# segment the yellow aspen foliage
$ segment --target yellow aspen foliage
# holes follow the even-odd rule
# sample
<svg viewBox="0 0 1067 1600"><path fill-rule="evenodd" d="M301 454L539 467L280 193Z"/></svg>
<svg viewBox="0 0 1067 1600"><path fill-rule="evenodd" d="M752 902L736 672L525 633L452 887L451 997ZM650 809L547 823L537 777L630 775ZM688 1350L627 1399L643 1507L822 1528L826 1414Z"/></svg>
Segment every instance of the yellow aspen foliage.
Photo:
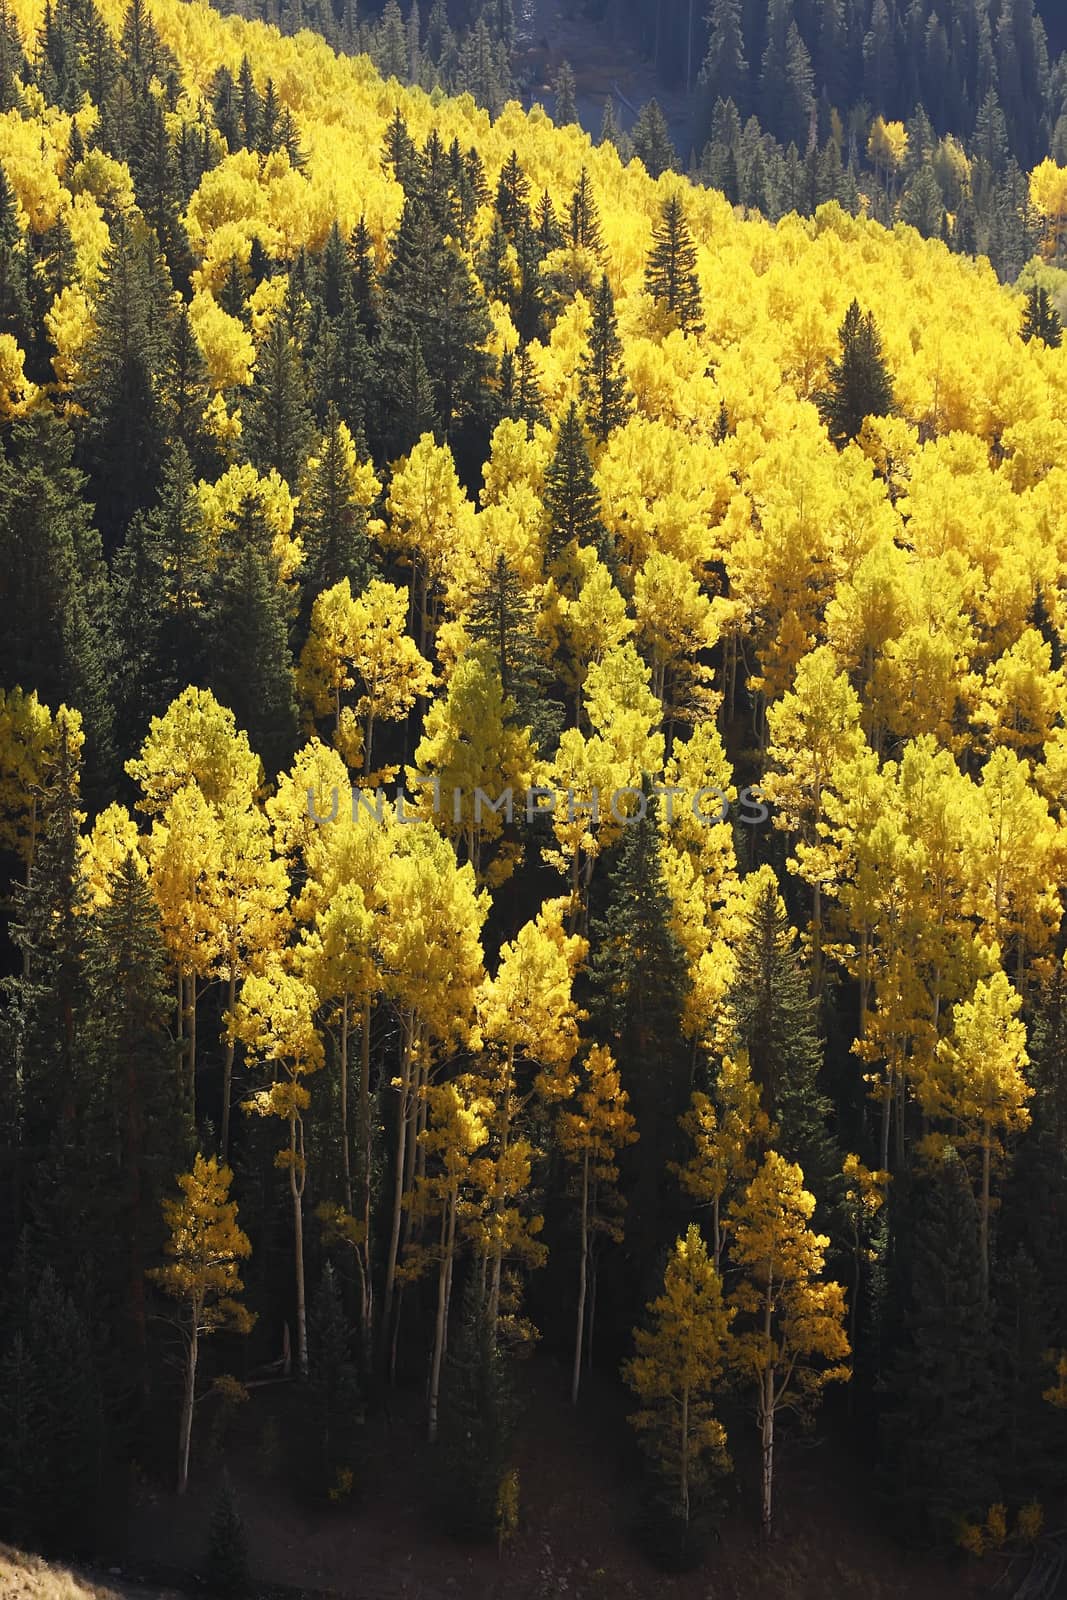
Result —
<svg viewBox="0 0 1067 1600"><path fill-rule="evenodd" d="M214 484L202 482L196 487L209 559L216 560L223 537L233 535L243 517L250 513L262 520L271 538L271 550L280 581L285 585L293 581L301 565L303 554L300 538L294 534L295 502L286 482L273 467L264 477L259 475L251 463L243 462L230 466Z"/></svg>
<svg viewBox="0 0 1067 1600"><path fill-rule="evenodd" d="M471 1220L479 1214L483 1201L477 1180L476 1157L489 1140L489 1121L494 1103L483 1093L483 1081L472 1074L463 1074L445 1084L428 1086L425 1092L426 1124L418 1138L426 1168L419 1173L411 1198L410 1213L422 1225L437 1223L436 1237L430 1235L405 1259L404 1276L415 1277L437 1267L436 1308L428 1400L428 1432L431 1443L436 1439L442 1362L446 1341L455 1259L462 1238L471 1231Z"/></svg>
<svg viewBox="0 0 1067 1600"><path fill-rule="evenodd" d="M57 737L61 732L75 761L79 758L84 744L80 713L63 706L54 714L39 701L36 692L0 688L0 846L19 856L27 875L35 857L42 802L47 793L57 752Z"/></svg>
<svg viewBox="0 0 1067 1600"><path fill-rule="evenodd" d="M574 554L575 595L567 596L552 578L545 584L538 630L561 664L560 670L567 687L577 696L582 692L590 665L627 640L634 633L634 623L627 613L625 599L616 586L606 565L592 547L579 547Z"/></svg>
<svg viewBox="0 0 1067 1600"><path fill-rule="evenodd" d="M110 903L116 872L131 856L142 876L147 876L147 864L143 849L143 842L135 820L124 806L113 802L97 815L89 835L83 839L86 879L93 904L98 907Z"/></svg>
<svg viewBox="0 0 1067 1600"><path fill-rule="evenodd" d="M230 802L249 803L262 782L262 765L249 746L246 734L237 730L234 715L209 692L191 686L175 699L162 717L153 717L139 757L126 762L126 773L137 782L143 795L136 808L157 817L180 790L193 783L211 807Z"/></svg>
<svg viewBox="0 0 1067 1600"><path fill-rule="evenodd" d="M0 420L10 421L25 414L32 406L39 393L38 387L26 377L24 370L25 354L11 333L2 333L0 337Z"/></svg>
<svg viewBox="0 0 1067 1600"><path fill-rule="evenodd" d="M1025 1026L1018 1016L1022 1001L1002 971L977 984L972 997L953 1008L951 1034L940 1042L928 1071L919 1081L918 1092L925 1114L958 1130L947 1137L977 1159L983 1292L989 1292L989 1222L992 1206L991 1181L994 1164L1002 1161L1009 1138L1026 1129L1031 1119L1026 1105L1033 1093L1023 1073L1028 1061Z"/></svg>
<svg viewBox="0 0 1067 1600"><path fill-rule="evenodd" d="M271 823L275 851L295 869L302 865L306 853L339 818L351 817L352 808L348 768L337 751L313 737L298 753L289 772L280 776L276 793L265 801L265 810Z"/></svg>
<svg viewBox="0 0 1067 1600"><path fill-rule="evenodd" d="M1064 252L1067 223L1067 167L1062 167L1050 158L1046 158L1030 173L1030 201L1045 222L1045 234L1043 252L1048 259L1054 259Z"/></svg>
<svg viewBox="0 0 1067 1600"><path fill-rule="evenodd" d="M448 578L454 553L467 545L476 509L463 492L450 451L428 433L423 435L405 460L394 471L387 499L388 522L381 536L386 549L399 551L412 568L415 611L418 621L418 644L425 651L437 622L440 593Z"/></svg>
<svg viewBox="0 0 1067 1600"><path fill-rule="evenodd" d="M250 334L240 321L226 312L208 292L199 289L194 295L189 310L190 319L197 342L206 364L209 383L216 392L239 388L250 382L255 356L255 348Z"/></svg>
<svg viewBox="0 0 1067 1600"><path fill-rule="evenodd" d="M775 1423L780 1410L812 1411L827 1383L848 1379L850 1347L844 1328L845 1300L841 1285L823 1280L828 1239L810 1230L815 1198L804 1189L802 1170L772 1149L731 1211L731 1263L742 1275L729 1300L737 1316L730 1357L741 1379L755 1390L755 1412L761 1439L762 1524L766 1535L772 1531Z"/></svg>
<svg viewBox="0 0 1067 1600"><path fill-rule="evenodd" d="M401 720L433 683L433 671L407 632L408 592L380 580L372 580L362 594L353 599L348 578L316 597L307 641L301 656L297 678L298 693L315 716L333 715L333 741L350 765L362 764L365 779L375 776L371 764L376 723ZM380 776L391 775L391 769L383 768ZM344 702L358 690L351 705Z"/></svg>
<svg viewBox="0 0 1067 1600"><path fill-rule="evenodd" d="M232 1175L229 1168L198 1153L192 1171L178 1177L181 1198L163 1201L163 1217L170 1234L163 1248L168 1262L150 1273L165 1294L179 1303L179 1327L185 1347L183 1400L179 1433L178 1492L184 1493L187 1485L200 1339L223 1329L247 1334L255 1318L239 1301L243 1288L238 1262L252 1254L249 1240L238 1224L236 1203L228 1198Z"/></svg>
<svg viewBox="0 0 1067 1600"><path fill-rule="evenodd" d="M712 690L713 672L699 657L718 643L719 631L712 604L685 563L663 551L651 553L634 577L634 606L638 638L644 648L652 673L652 691L660 701L669 736L677 723L694 723L715 716L721 697Z"/></svg>
<svg viewBox="0 0 1067 1600"><path fill-rule="evenodd" d="M825 818L826 791L847 780L851 769L867 748L861 724L861 704L845 673L840 671L831 649L823 645L811 651L800 661L792 689L767 710L768 745L766 770L761 781L761 794L771 807L774 825L794 839L794 853L788 860L788 867L811 886L813 898L811 929L815 983L822 983L823 895L834 896L840 865L840 852L830 838Z"/></svg>
<svg viewBox="0 0 1067 1600"><path fill-rule="evenodd" d="M482 1243L488 1266L488 1315L495 1326L499 1318L505 1260L519 1258L534 1266L544 1259L544 1248L534 1242L544 1219L526 1214L533 1146L523 1129L522 1118L533 1097L548 1103L565 1099L575 1086L571 1065L578 1046L579 1010L572 996L573 974L588 948L585 940L564 930L565 899L547 900L534 920L526 923L502 951L498 971L482 983L477 1002L478 1034L481 1047L480 1069L495 1107L486 1168L487 1204Z"/></svg>
<svg viewBox="0 0 1067 1600"><path fill-rule="evenodd" d="M535 756L527 729L514 726L514 702L503 694L497 667L488 648L478 647L457 662L448 678L447 692L432 703L425 720L423 736L416 748L412 778L432 775L432 787L424 782L415 814L433 817L446 836L462 843L464 853L478 875L494 886L503 882L513 870L521 848L514 839L488 858L512 822L515 807L525 808L525 791L533 779Z"/></svg>
<svg viewBox="0 0 1067 1600"><path fill-rule="evenodd" d="M588 1327L587 1364L590 1360L595 1299L597 1244L601 1238L620 1243L623 1236L622 1213L625 1203L617 1188L619 1153L638 1139L634 1118L628 1110L628 1095L621 1085L618 1068L609 1047L594 1044L587 1052L579 1068L576 1092L557 1117L556 1134L563 1155L571 1170L572 1187L577 1190L579 1217L579 1278L571 1396L572 1404L578 1404L584 1340Z"/></svg>
<svg viewBox="0 0 1067 1600"><path fill-rule="evenodd" d="M713 1260L718 1267L730 1218L723 1215L723 1201L729 1204L737 1191L755 1175L759 1152L777 1137L777 1130L762 1107L759 1089L752 1079L747 1051L741 1050L733 1057L723 1057L710 1094L694 1090L689 1109L678 1121L693 1145L688 1162L669 1164L684 1194L699 1207L711 1206Z"/></svg>
<svg viewBox="0 0 1067 1600"><path fill-rule="evenodd" d="M298 1370L306 1376L308 1361L302 1203L307 1177L303 1114L311 1102L304 1080L323 1066L323 1045L315 1024L316 996L310 985L284 968L279 957L266 962L262 973L249 973L244 980L235 1009L227 1018L234 1037L244 1045L250 1065L272 1067L273 1083L251 1095L246 1107L257 1115L278 1117L288 1126L287 1146L276 1155L276 1166L287 1172L293 1211L297 1354Z"/></svg>
<svg viewBox="0 0 1067 1600"><path fill-rule="evenodd" d="M677 1241L667 1263L662 1294L648 1305L649 1327L634 1329L636 1355L623 1367L624 1378L636 1397L640 1408L629 1417L652 1468L661 1481L671 1515L687 1527L702 1489L730 1469L725 1429L713 1410L725 1368L733 1310L724 1304L721 1281L697 1227L692 1225Z"/></svg>

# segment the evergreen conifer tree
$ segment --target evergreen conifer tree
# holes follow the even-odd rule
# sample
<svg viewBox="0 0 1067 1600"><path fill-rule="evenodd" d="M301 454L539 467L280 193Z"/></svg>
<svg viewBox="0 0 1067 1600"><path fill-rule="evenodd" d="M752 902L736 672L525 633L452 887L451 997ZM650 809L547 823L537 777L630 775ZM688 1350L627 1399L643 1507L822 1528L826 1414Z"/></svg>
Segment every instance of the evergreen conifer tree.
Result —
<svg viewBox="0 0 1067 1600"><path fill-rule="evenodd" d="M465 1288L459 1321L451 1337L444 1363L439 1406L438 1449L440 1457L440 1504L445 1526L451 1533L478 1539L490 1538L495 1530L498 1498L509 1461L515 1422L513 1401L505 1355L497 1345L491 1322L472 1277Z"/></svg>
<svg viewBox="0 0 1067 1600"><path fill-rule="evenodd" d="M1062 323L1048 290L1036 282L1028 291L1025 311L1020 332L1024 342L1028 343L1037 338L1050 348L1059 348L1062 342Z"/></svg>
<svg viewBox="0 0 1067 1600"><path fill-rule="evenodd" d="M911 1535L952 1547L965 1516L983 1521L987 1509L998 1500L998 1465L994 1452L996 1426L988 1315L983 1303L977 1211L967 1176L956 1154L950 1150L920 1185L909 1230L908 1265L904 1275L905 1330L885 1382L888 1392L881 1427L883 1485L898 1525Z"/></svg>
<svg viewBox="0 0 1067 1600"><path fill-rule="evenodd" d="M663 202L660 219L653 232L653 244L645 269L645 289L648 294L674 316L683 332L699 333L703 330L701 297L697 272L697 255L680 196L673 193Z"/></svg>
<svg viewBox="0 0 1067 1600"><path fill-rule="evenodd" d="M608 277L604 273L593 297L592 318L587 348L583 355L580 371L581 393L587 422L595 438L602 444L611 432L625 420L632 401L622 361L622 344L618 331L613 295Z"/></svg>
<svg viewBox="0 0 1067 1600"><path fill-rule="evenodd" d="M881 340L872 313L862 314L858 301L852 300L839 333L841 349L840 360L828 362L828 386L817 397L820 412L832 441L840 447L858 436L866 416L887 416L893 409L892 383L882 352Z"/></svg>

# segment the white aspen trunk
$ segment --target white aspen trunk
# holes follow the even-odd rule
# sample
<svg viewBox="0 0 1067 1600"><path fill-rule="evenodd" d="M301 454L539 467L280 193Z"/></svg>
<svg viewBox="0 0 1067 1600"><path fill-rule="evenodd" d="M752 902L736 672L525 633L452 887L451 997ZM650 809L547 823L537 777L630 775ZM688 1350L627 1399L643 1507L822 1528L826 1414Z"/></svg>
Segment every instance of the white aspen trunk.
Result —
<svg viewBox="0 0 1067 1600"><path fill-rule="evenodd" d="M290 1115L290 1184L293 1203L294 1237L294 1258L296 1289L297 1359L299 1375L306 1379L308 1371L308 1361L302 1217L302 1201L305 1179L302 1125L299 1144L300 1174L297 1178L297 1120L295 1115Z"/></svg>
<svg viewBox="0 0 1067 1600"><path fill-rule="evenodd" d="M580 1385L581 1361L588 1273L588 1176L589 1156L586 1150L583 1159L579 1278L576 1329L571 1394L572 1405L577 1405Z"/></svg>
<svg viewBox="0 0 1067 1600"><path fill-rule="evenodd" d="M442 1365L445 1343L451 1264L454 1247L456 1210L458 1195L455 1189L449 1197L446 1209L442 1216L442 1246L438 1277L438 1293L428 1412L428 1436L431 1443L436 1442L438 1425L438 1406Z"/></svg>
<svg viewBox="0 0 1067 1600"><path fill-rule="evenodd" d="M185 1383L179 1433L178 1494L186 1493L188 1478L198 1354L198 1338L199 1306L193 1310L187 1356Z"/></svg>
<svg viewBox="0 0 1067 1600"><path fill-rule="evenodd" d="M342 1000L340 1055L340 1101L343 1177L346 1213L353 1215L353 1201L348 1127L348 1052L349 1030L349 996L346 990Z"/></svg>
<svg viewBox="0 0 1067 1600"><path fill-rule="evenodd" d="M220 1137L220 1154L223 1162L227 1162L230 1125L232 1072L235 1055L235 1040L231 1030L229 1030L223 1069L221 1128ZM235 1008L236 990L236 963L231 963L228 991L228 1010L231 1016Z"/></svg>
<svg viewBox="0 0 1067 1600"><path fill-rule="evenodd" d="M407 1159L406 1147L409 1116L410 1081L414 1026L414 1017L410 1013L404 1018L401 1066L400 1101L398 1105L393 1207L384 1291L383 1328L387 1329L392 1316L403 1209L404 1177Z"/></svg>

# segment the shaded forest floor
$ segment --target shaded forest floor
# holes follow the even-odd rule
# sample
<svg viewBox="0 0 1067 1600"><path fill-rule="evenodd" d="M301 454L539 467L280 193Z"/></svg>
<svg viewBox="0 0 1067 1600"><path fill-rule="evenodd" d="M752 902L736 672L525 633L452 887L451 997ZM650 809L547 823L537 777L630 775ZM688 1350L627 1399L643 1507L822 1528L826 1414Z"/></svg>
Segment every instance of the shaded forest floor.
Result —
<svg viewBox="0 0 1067 1600"><path fill-rule="evenodd" d="M903 1552L872 1514L870 1485L844 1452L829 1443L795 1443L783 1449L778 1480L779 1531L769 1550L762 1547L756 1521L755 1462L736 1450L739 1487L725 1508L721 1535L700 1571L667 1577L648 1564L632 1534L635 1500L632 1444L612 1385L591 1383L578 1416L568 1406L564 1370L544 1356L528 1368L529 1392L519 1440L521 1530L501 1558L495 1548L465 1548L437 1531L432 1514L435 1461L423 1438L419 1393L402 1392L390 1418L371 1419L359 1498L327 1511L304 1509L287 1481L284 1443L295 1392L287 1386L255 1391L226 1445L226 1460L239 1499L254 1576L262 1594L343 1596L352 1600L394 1600L405 1595L430 1600L534 1600L666 1597L670 1600L860 1600L967 1600L990 1592L1005 1563L926 1559ZM221 1471L221 1455L200 1462L187 1497L144 1491L133 1513L124 1577L156 1580L156 1595L202 1568L202 1556Z"/></svg>

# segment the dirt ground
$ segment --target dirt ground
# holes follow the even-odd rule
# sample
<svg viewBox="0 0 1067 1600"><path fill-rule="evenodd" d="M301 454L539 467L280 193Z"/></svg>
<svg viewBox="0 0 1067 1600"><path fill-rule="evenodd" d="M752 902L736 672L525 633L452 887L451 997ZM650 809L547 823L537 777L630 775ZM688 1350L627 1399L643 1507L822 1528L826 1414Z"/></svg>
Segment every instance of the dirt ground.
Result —
<svg viewBox="0 0 1067 1600"><path fill-rule="evenodd" d="M255 1579L292 1596L330 1595L353 1600L452 1600L556 1600L616 1600L771 1600L889 1600L967 1600L988 1593L1004 1562L936 1561L908 1557L873 1518L871 1492L846 1456L818 1443L784 1449L777 1484L779 1518L776 1539L764 1548L754 1520L754 1463L738 1460L740 1488L702 1571L666 1577L649 1565L634 1541L631 1445L614 1390L592 1383L578 1415L568 1405L563 1368L540 1357L530 1369L532 1396L523 1416L519 1453L521 1529L505 1552L460 1546L437 1532L430 1516L433 1462L422 1436L420 1395L402 1393L390 1419L370 1422L367 1459L358 1500L327 1511L309 1513L294 1497L284 1479L285 1424L291 1389L258 1390L242 1412L239 1429L226 1444L226 1457L243 1516ZM187 1497L145 1492L135 1512L124 1580L198 1570L222 1464L218 1458L200 1463Z"/></svg>

